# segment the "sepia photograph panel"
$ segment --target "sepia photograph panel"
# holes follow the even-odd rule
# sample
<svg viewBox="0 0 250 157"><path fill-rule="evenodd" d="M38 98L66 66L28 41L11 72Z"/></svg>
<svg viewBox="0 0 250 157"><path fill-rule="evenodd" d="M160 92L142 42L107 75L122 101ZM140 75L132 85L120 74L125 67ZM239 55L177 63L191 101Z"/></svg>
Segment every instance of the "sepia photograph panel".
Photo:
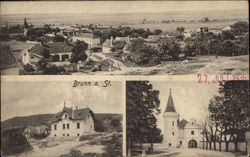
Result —
<svg viewBox="0 0 250 157"><path fill-rule="evenodd" d="M0 22L1 74L6 75L84 75L176 75L211 74L249 74L249 30L248 1L135 1L105 1L86 2L44 1L42 2L1 2Z"/></svg>
<svg viewBox="0 0 250 157"><path fill-rule="evenodd" d="M229 81L221 83L207 84L190 81L178 81L171 80L167 81L126 81L126 152L127 156L150 156L173 157L233 157L238 156L243 157L250 153L250 119L249 88L249 81Z"/></svg>
<svg viewBox="0 0 250 157"><path fill-rule="evenodd" d="M123 133L124 93L123 82L113 81L108 84L101 81L91 82L82 82L81 86L74 81L35 81L9 81L1 82L1 97L1 156L49 157L121 157L123 152Z"/></svg>

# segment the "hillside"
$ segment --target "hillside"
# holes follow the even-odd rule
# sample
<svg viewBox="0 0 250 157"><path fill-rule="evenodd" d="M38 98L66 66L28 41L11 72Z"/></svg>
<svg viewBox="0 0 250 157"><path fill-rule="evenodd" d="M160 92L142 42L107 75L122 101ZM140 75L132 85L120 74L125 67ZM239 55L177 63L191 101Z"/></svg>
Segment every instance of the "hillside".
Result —
<svg viewBox="0 0 250 157"><path fill-rule="evenodd" d="M40 115L35 115L24 117L15 117L1 122L1 129L17 127L19 128L23 128L29 125L35 126L36 125L50 125L50 120L54 114L38 114ZM121 121L122 115L120 114L108 114L96 113L95 116L96 122L97 120L96 124L100 125L110 125L110 122L117 120ZM99 130L99 128L96 129Z"/></svg>

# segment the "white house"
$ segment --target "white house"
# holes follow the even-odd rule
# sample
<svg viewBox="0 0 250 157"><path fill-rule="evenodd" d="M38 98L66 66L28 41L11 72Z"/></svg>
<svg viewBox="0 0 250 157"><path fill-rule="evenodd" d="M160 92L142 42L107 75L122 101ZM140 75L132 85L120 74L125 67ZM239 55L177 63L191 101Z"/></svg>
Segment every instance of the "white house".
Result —
<svg viewBox="0 0 250 157"><path fill-rule="evenodd" d="M202 141L202 136L201 134L202 130L200 126L197 123L195 119L192 119L189 123L188 121L184 119L180 121L179 118L179 114L176 112L170 88L170 93L168 99L167 105L165 111L163 115L164 121L163 142L166 146L171 147L195 148L197 148L199 144L200 141Z"/></svg>
<svg viewBox="0 0 250 157"><path fill-rule="evenodd" d="M78 109L77 106L74 110L73 108L68 108L64 106L63 110L60 112L56 114L55 114L51 120L51 132L50 136L53 137L59 137L68 136L75 137L80 136L84 134L89 134L95 132L94 129L94 115L92 111L88 108Z"/></svg>
<svg viewBox="0 0 250 157"><path fill-rule="evenodd" d="M232 26L230 25L228 25L221 30L225 31L229 31L233 30Z"/></svg>
<svg viewBox="0 0 250 157"><path fill-rule="evenodd" d="M94 37L94 35L90 33L82 33L84 34L80 34L72 36L72 41L75 42L78 40L81 41L83 41L89 45L89 47L94 47L98 46L99 43L100 45L100 38L98 38Z"/></svg>
<svg viewBox="0 0 250 157"><path fill-rule="evenodd" d="M37 63L40 59L44 58L43 53L45 51L49 52L50 56L52 56L54 62L63 61L68 61L71 57L72 52L73 48L73 45L71 45L66 42L62 42L44 43L42 42L41 44L37 44L32 47L29 49L24 49L22 52L22 61L24 65L28 64L32 64Z"/></svg>

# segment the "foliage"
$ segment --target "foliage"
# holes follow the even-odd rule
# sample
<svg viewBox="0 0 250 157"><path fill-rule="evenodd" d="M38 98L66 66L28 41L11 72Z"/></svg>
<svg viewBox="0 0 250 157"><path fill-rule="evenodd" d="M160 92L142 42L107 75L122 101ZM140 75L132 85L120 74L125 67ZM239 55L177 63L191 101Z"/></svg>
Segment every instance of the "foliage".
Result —
<svg viewBox="0 0 250 157"><path fill-rule="evenodd" d="M235 37L231 32L227 31L222 31L222 32L221 36L222 40L234 40L235 38Z"/></svg>
<svg viewBox="0 0 250 157"><path fill-rule="evenodd" d="M228 145L230 141L236 142L235 143L235 151L237 151L237 144L240 140L241 134L246 130L250 129L250 117L249 92L249 81L227 81L229 82L221 83L220 85L219 92L220 96L215 96L214 98L210 100L209 107L210 117L213 123L214 127L218 128L218 127L222 128L223 131L219 132L224 136L224 139L223 139L226 143L226 151L228 151ZM227 135L231 136L228 139Z"/></svg>
<svg viewBox="0 0 250 157"><path fill-rule="evenodd" d="M27 72L31 73L35 71L34 67L32 65L28 64L24 65L23 66L24 70Z"/></svg>
<svg viewBox="0 0 250 157"><path fill-rule="evenodd" d="M233 30L234 28L233 33L236 35L241 35L246 33L249 32L249 23L245 21L238 21L240 22L236 22L236 23L232 25Z"/></svg>
<svg viewBox="0 0 250 157"><path fill-rule="evenodd" d="M12 128L8 129L3 129L1 132L1 149L2 155L13 155L20 154L20 153L28 151L32 149L32 147L28 142L25 136L22 135L22 130L19 128Z"/></svg>
<svg viewBox="0 0 250 157"><path fill-rule="evenodd" d="M86 42L81 41L77 41L72 51L72 54L70 60L71 63L77 63L79 61L85 61L87 58L87 56L85 52L88 47L88 44L84 43Z"/></svg>
<svg viewBox="0 0 250 157"><path fill-rule="evenodd" d="M182 33L185 31L185 27L177 27L176 30L177 32Z"/></svg>
<svg viewBox="0 0 250 157"><path fill-rule="evenodd" d="M127 96L126 103L126 124L127 141L132 141L127 143L136 142L143 143L141 142L147 141L154 142L153 138L149 138L153 133L156 139L157 136L162 136L153 130L158 127L157 126L157 120L155 116L159 114L160 113L160 109L159 107L160 103L159 96L159 91L153 89L152 84L151 84L147 81L128 81L126 87L126 98ZM131 148L131 145L128 145L127 149Z"/></svg>
<svg viewBox="0 0 250 157"><path fill-rule="evenodd" d="M104 156L111 157L122 157L122 135L119 135L115 134L107 144L105 148L106 154L105 152Z"/></svg>

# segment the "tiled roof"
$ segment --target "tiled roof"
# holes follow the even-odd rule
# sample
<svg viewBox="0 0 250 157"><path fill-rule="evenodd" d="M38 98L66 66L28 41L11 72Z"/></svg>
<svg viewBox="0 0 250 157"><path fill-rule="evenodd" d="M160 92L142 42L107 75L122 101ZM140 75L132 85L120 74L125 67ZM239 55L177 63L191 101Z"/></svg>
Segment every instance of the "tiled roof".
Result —
<svg viewBox="0 0 250 157"><path fill-rule="evenodd" d="M173 100L171 92L171 88L170 90L170 93L168 99L167 105L165 111L166 112L176 112Z"/></svg>
<svg viewBox="0 0 250 157"><path fill-rule="evenodd" d="M67 113L70 120L83 120L87 119L88 116L92 116L93 120L94 118L93 112L88 108L79 109L75 109L74 112L72 108L70 108L64 107L62 111L56 114L52 117L51 122L56 122L61 120L62 116L63 113Z"/></svg>
<svg viewBox="0 0 250 157"><path fill-rule="evenodd" d="M7 68L20 66L19 65L17 61L11 51L10 47L6 45L1 45L0 48L0 68L2 69Z"/></svg>
<svg viewBox="0 0 250 157"><path fill-rule="evenodd" d="M43 45L37 44L32 47L29 51L29 52L34 53L40 55L42 55L43 50L45 49L49 50L50 54L63 53L67 52L71 52L73 50L73 46L68 44L69 43L63 42L55 42L51 43L44 43Z"/></svg>
<svg viewBox="0 0 250 157"><path fill-rule="evenodd" d="M184 128L185 127L187 123L189 123L187 120L183 119L177 123L177 126L180 128Z"/></svg>

